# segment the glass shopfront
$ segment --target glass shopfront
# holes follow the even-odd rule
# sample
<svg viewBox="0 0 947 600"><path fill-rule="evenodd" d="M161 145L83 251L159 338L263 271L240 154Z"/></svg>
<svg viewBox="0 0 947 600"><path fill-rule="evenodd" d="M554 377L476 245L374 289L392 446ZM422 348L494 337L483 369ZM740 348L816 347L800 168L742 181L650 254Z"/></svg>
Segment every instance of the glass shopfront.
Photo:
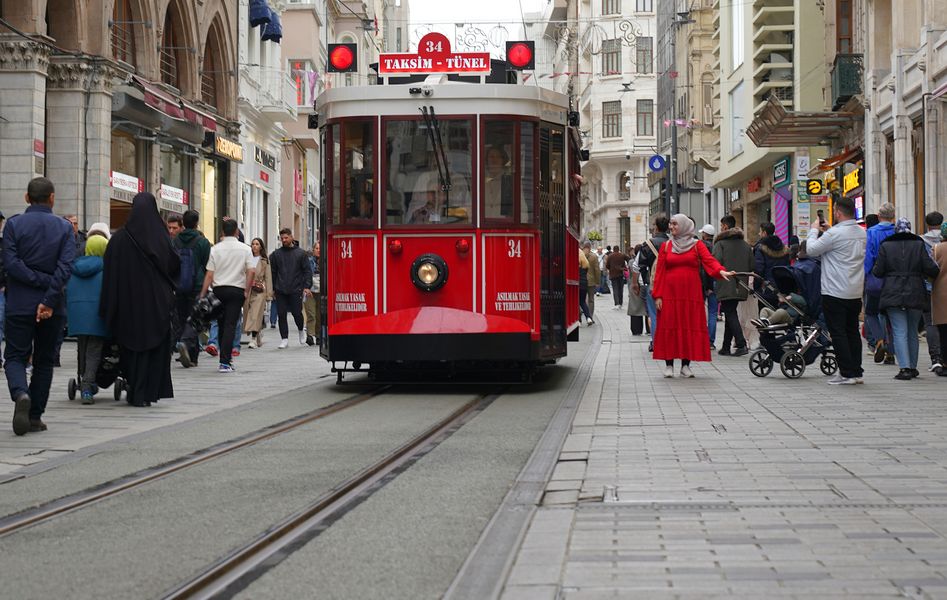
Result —
<svg viewBox="0 0 947 600"><path fill-rule="evenodd" d="M193 164L191 155L185 153L183 149L162 143L160 153L160 182L159 189L156 195L159 209L165 219L171 214L181 214L188 209L190 182Z"/></svg>
<svg viewBox="0 0 947 600"><path fill-rule="evenodd" d="M133 133L117 129L112 132L111 138L110 191L110 225L113 229L123 227L130 213L132 200L136 194L144 189L145 170L143 157L144 153L139 151L140 143Z"/></svg>

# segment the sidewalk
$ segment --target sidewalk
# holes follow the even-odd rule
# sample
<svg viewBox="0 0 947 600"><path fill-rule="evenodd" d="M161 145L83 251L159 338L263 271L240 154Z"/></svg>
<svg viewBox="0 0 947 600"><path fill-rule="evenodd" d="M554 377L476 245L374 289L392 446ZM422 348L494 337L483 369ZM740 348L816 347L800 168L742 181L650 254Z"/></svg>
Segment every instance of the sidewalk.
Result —
<svg viewBox="0 0 947 600"><path fill-rule="evenodd" d="M694 367L697 379L662 379L663 364L649 358L646 337L631 337L627 315L600 306L594 318L605 333L593 374L541 506L534 517L505 586L503 599L683 598L746 597L947 598L947 379L927 373L926 347L921 346L921 379L907 382L892 380L898 368L874 365L867 356L865 386L829 386L815 363L800 380L785 379L777 369L763 380L748 371L747 358L718 357Z"/></svg>
<svg viewBox="0 0 947 600"><path fill-rule="evenodd" d="M3 379L4 400L0 401L0 479L22 467L39 463L94 445L236 407L258 399L315 383L319 377L329 373L329 365L318 356L317 347L299 346L295 338L288 349L278 351L279 335L269 328L265 334L265 346L259 349L242 348L240 357L233 360L239 372L231 374L217 374L218 359L203 353L196 368L184 369L176 361L171 363L175 397L144 409L130 407L125 401L114 402L113 387L101 390L94 405L82 406L78 398L72 402L67 399L67 381L76 374L77 356L75 342L65 342L62 349L62 368L56 369L45 419L50 429L46 432L18 437L13 434L11 425L13 407Z"/></svg>

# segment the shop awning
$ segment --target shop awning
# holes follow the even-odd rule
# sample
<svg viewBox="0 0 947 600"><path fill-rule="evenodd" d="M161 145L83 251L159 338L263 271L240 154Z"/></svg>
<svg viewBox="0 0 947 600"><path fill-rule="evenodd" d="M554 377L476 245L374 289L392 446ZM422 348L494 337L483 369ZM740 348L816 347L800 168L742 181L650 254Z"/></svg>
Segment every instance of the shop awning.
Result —
<svg viewBox="0 0 947 600"><path fill-rule="evenodd" d="M144 94L144 100L147 105L172 118L180 119L184 119L184 112L179 99L156 85L146 80L133 75L133 80L142 90Z"/></svg>
<svg viewBox="0 0 947 600"><path fill-rule="evenodd" d="M759 147L800 147L820 145L840 137L844 129L849 128L854 124L856 118L855 114L844 112L807 112L787 111L780 101L772 94L764 107L746 130L747 136Z"/></svg>
<svg viewBox="0 0 947 600"><path fill-rule="evenodd" d="M202 126L209 131L217 131L217 126L216 117L198 107L185 101L182 101L183 110L185 119L191 122Z"/></svg>
<svg viewBox="0 0 947 600"><path fill-rule="evenodd" d="M846 146L844 150L819 162L810 172L819 173L832 170L844 164L856 162L861 159L863 155L862 147L850 148Z"/></svg>

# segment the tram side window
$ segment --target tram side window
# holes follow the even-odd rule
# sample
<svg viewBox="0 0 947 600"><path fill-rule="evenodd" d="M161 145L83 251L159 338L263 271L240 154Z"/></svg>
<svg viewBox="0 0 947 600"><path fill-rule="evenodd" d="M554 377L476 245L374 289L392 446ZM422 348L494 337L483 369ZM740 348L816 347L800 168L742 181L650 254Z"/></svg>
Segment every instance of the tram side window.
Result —
<svg viewBox="0 0 947 600"><path fill-rule="evenodd" d="M521 202L520 222L524 224L534 223L534 211L536 187L534 169L536 154L535 148L537 124L532 122L520 122L520 182L521 188L520 192Z"/></svg>
<svg viewBox="0 0 947 600"><path fill-rule="evenodd" d="M341 130L340 125L336 124L331 127L331 165L330 169L331 175L331 195L333 222L336 225L341 223L340 212L340 208L342 203L341 186Z"/></svg>
<svg viewBox="0 0 947 600"><path fill-rule="evenodd" d="M374 213L374 142L373 125L371 121L349 121L343 125L343 151L345 163L345 221L349 221L371 223Z"/></svg>
<svg viewBox="0 0 947 600"><path fill-rule="evenodd" d="M484 218L490 220L512 220L514 216L514 172L515 122L501 121L489 121L484 124L484 138L486 145L484 149L484 180L483 195Z"/></svg>
<svg viewBox="0 0 947 600"><path fill-rule="evenodd" d="M468 224L472 222L471 183L472 163L472 138L470 121L439 118L440 137L420 119L386 121L384 165L387 176L384 196L386 223L392 225L445 225Z"/></svg>

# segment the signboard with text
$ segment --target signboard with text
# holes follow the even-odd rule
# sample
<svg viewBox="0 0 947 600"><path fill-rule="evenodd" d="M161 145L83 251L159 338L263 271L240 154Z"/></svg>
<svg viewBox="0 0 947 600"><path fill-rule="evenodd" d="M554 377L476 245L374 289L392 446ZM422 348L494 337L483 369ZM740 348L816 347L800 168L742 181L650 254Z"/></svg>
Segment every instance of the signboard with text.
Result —
<svg viewBox="0 0 947 600"><path fill-rule="evenodd" d="M782 159L774 165L773 174L773 187L779 187L788 185L790 181L790 158L788 156Z"/></svg>
<svg viewBox="0 0 947 600"><path fill-rule="evenodd" d="M418 45L418 54L398 53L384 53L379 55L378 72L380 76L415 74L423 73L438 74L488 75L491 71L490 54L483 52L452 52L449 39L441 33L431 32L422 37Z"/></svg>

